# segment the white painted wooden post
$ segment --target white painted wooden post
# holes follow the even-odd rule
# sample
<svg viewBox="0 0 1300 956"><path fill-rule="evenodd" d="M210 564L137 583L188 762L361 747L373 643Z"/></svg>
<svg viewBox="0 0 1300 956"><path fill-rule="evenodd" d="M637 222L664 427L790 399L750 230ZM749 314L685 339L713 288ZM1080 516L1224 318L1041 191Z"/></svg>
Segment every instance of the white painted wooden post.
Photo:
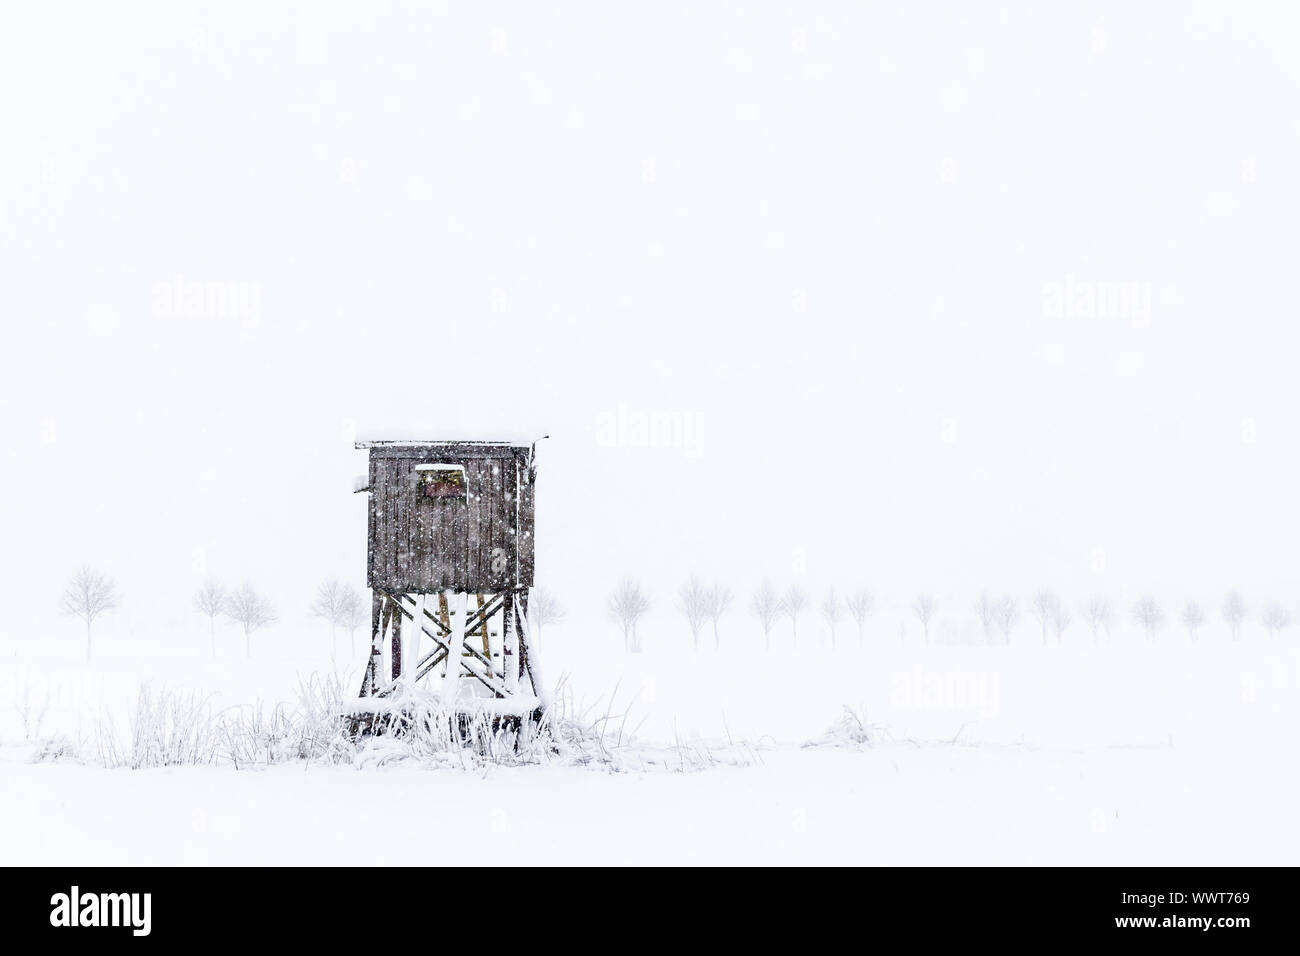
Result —
<svg viewBox="0 0 1300 956"><path fill-rule="evenodd" d="M503 623L502 627L503 649L503 662L506 692L512 696L517 693L519 672L518 637L515 621L515 609L513 593L508 593L503 604Z"/></svg>
<svg viewBox="0 0 1300 956"><path fill-rule="evenodd" d="M448 638L449 653L443 679L441 696L445 705L450 707L456 699L459 687L459 677L464 644L464 634L467 612L468 592L448 592L448 606L450 617L451 633Z"/></svg>
<svg viewBox="0 0 1300 956"><path fill-rule="evenodd" d="M525 616L521 607L519 617L519 643L527 652L528 666L532 681L538 698L543 707L549 708L549 698L540 669L537 636L531 620L531 612Z"/></svg>
<svg viewBox="0 0 1300 956"><path fill-rule="evenodd" d="M377 661L376 688L381 689L389 684L391 677L391 649L392 621L395 611L391 611L387 616L387 621L381 621L381 626L379 634L379 656Z"/></svg>
<svg viewBox="0 0 1300 956"><path fill-rule="evenodd" d="M403 636L402 650L401 675L402 683L408 687L414 683L419 656L420 639L423 622L426 599L426 594L420 593L415 596L415 604L410 637Z"/></svg>

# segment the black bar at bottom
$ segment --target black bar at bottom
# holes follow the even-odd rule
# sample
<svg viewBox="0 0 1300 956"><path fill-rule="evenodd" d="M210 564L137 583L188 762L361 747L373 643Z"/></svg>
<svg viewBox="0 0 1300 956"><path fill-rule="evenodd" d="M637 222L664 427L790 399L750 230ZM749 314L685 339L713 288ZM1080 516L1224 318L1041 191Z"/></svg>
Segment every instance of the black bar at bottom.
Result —
<svg viewBox="0 0 1300 956"><path fill-rule="evenodd" d="M422 936L440 947L510 945L513 932L549 935L562 947L567 934L581 947L628 938L701 939L754 936L773 942L788 931L805 943L848 935L865 948L882 938L914 939L918 946L997 944L1003 942L1131 938L1140 944L1206 939L1226 945L1292 936L1294 871L1287 869L1172 868L1016 869L654 870L627 868L600 880L580 872L538 869L517 872L485 862L486 873L431 866L422 869L242 868L43 868L7 870L9 888L0 899L0 915L11 932L38 934L50 941L74 933L80 942L107 942L111 936L136 946L152 940L250 943L260 930L298 946L369 946Z"/></svg>

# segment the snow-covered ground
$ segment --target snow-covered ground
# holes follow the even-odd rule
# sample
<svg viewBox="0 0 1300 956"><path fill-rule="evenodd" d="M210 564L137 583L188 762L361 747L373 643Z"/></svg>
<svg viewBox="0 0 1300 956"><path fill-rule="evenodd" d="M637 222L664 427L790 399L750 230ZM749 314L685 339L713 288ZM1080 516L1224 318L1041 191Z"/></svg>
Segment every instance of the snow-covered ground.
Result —
<svg viewBox="0 0 1300 956"><path fill-rule="evenodd" d="M646 748L714 747L729 758L712 769L673 772L667 767L619 772L560 764L453 771L405 763L370 769L295 762L251 771L219 766L110 771L86 762L28 763L36 742L24 739L20 701L30 700L29 720L44 712L39 736L69 735L87 744L102 713L122 722L142 680L210 695L213 708L292 699L298 679L331 667L318 632L267 634L246 661L227 634L214 662L202 641L101 640L92 667L79 662L69 641L7 640L0 677L0 861L7 863L308 863L561 862L1258 864L1293 862L1300 847L1292 732L1297 723L1297 650L1290 640L1206 638L1194 645L1170 631L1150 646L1128 632L1096 647L1083 634L1045 648L1027 627L1010 647L931 645L871 633L865 647L844 636L833 651L822 636L797 654L784 634L770 654L734 638L719 651L653 645L642 655L625 654L616 639L593 646L557 629L544 641L548 676L565 678L574 713L618 714ZM847 707L873 729L867 745L828 732Z"/></svg>
<svg viewBox="0 0 1300 956"><path fill-rule="evenodd" d="M892 744L864 752L785 750L763 754L762 765L687 773L610 774L555 766L494 769L486 774L284 766L238 773L208 767L114 772L77 766L3 765L0 793L5 809L0 839L6 864L374 864L527 863L1151 864L1290 863L1296 858L1295 782L1276 756L1228 752L1209 756L1177 748L1027 748Z"/></svg>

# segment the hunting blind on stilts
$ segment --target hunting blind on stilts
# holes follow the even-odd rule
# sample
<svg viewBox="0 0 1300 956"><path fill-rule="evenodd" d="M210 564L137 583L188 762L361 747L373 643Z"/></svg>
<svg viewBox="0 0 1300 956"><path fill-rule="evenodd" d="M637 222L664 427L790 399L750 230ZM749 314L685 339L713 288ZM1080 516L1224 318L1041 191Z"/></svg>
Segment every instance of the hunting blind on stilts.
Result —
<svg viewBox="0 0 1300 956"><path fill-rule="evenodd" d="M535 444L479 441L361 441L355 448L369 450L368 477L356 491L369 493L367 582L372 591L372 621L369 657L352 720L354 734L393 728L402 718L401 701L428 690L463 723L485 715L493 728L519 729L524 721L541 722L544 712L544 693L528 625L528 600L534 574L534 524Z"/></svg>

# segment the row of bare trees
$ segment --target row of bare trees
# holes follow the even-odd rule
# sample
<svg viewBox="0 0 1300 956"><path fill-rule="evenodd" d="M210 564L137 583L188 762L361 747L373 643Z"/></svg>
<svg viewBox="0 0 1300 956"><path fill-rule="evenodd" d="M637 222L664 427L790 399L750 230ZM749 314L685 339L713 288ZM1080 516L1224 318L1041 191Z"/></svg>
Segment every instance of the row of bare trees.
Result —
<svg viewBox="0 0 1300 956"><path fill-rule="evenodd" d="M719 582L707 585L696 576L692 576L681 588L678 595L678 607L686 618L692 637L694 650L698 650L700 634L706 624L711 624L715 648L720 646L719 621L734 603L734 594L729 587Z"/></svg>
<svg viewBox="0 0 1300 956"><path fill-rule="evenodd" d="M245 640L246 656L251 657L251 639L253 634L278 622L278 616L271 600L247 582L232 589L209 577L195 593L192 600L195 609L208 620L212 654L216 656L216 622L221 618L241 627ZM82 619L86 627L86 659L91 660L93 623L103 614L120 606L120 591L114 579L88 565L82 565L68 580L60 596L59 607L62 613ZM335 578L328 578L320 583L308 611L311 615L328 623L331 631L331 656L337 655L337 633L341 629L349 633L351 653L355 656L355 633L366 621L366 605L360 590ZM536 588L531 596L530 618L538 629L562 620L566 613L548 589Z"/></svg>
<svg viewBox="0 0 1300 956"><path fill-rule="evenodd" d="M771 635L776 622L782 618L789 620L795 646L798 646L798 622L811 603L812 597L802 588L793 584L780 593L765 579L752 595L750 609L762 629L766 649L771 650ZM854 622L860 642L865 639L865 624L875 610L875 596L869 589L860 588L843 599L834 588L826 592L815 609L828 624L832 648L836 647L838 623L847 617Z"/></svg>
<svg viewBox="0 0 1300 956"><path fill-rule="evenodd" d="M246 655L251 657L251 636L278 621L272 601L247 582L230 591L211 578L194 595L194 607L208 619L214 657L216 620L222 617L243 629ZM736 604L732 588L718 581L708 584L693 575L679 588L675 606L686 620L696 651L704 628L710 626L715 649L721 645L721 620ZM91 658L92 625L100 615L120 605L120 592L112 578L85 564L71 576L60 597L59 610L86 623L86 660ZM359 590L331 577L320 584L308 611L331 626L331 655L335 655L339 628L349 632L351 653L355 655L355 632L365 621L365 604ZM794 584L779 592L765 579L753 593L748 608L761 626L765 647L770 651L773 628L782 619L788 620L796 648L800 621L813 603L808 591ZM866 624L876 608L874 593L861 587L844 598L834 588L825 592L815 609L828 625L832 649L836 645L839 622L853 620L860 642L864 640ZM624 577L607 600L608 613L622 628L626 650L639 653L642 645L637 626L653 604L637 580ZM999 636L1005 644L1022 619L1021 603L1011 594L994 595L984 590L970 607L990 644ZM1065 601L1051 589L1039 589L1025 602L1029 613L1037 623L1043 644L1061 641L1076 619ZM1107 596L1095 593L1079 604L1076 611L1096 642L1103 631L1109 635L1118 613ZM1129 608L1129 616L1152 642L1170 620L1161 604L1151 595L1142 595ZM565 611L549 590L534 589L529 616L539 631L565 618ZM1244 600L1235 589L1226 595L1219 613L1236 642L1250 613ZM1291 610L1277 602L1267 602L1257 612L1258 619L1273 639L1292 624ZM1209 617L1202 604L1188 600L1176 612L1177 620L1194 642ZM921 625L926 643L939 603L933 595L924 592L914 598L909 609Z"/></svg>
<svg viewBox="0 0 1300 956"><path fill-rule="evenodd" d="M245 637L246 653L251 657L251 635L258 630L276 622L277 618L271 601L247 583L233 590L227 590L214 581L208 580L194 596L195 607L209 619L215 656L215 620L221 616L241 626ZM59 608L62 613L82 620L86 627L86 660L92 657L92 635L94 622L103 614L120 606L120 591L116 582L106 574L88 565L82 565L70 577L60 595Z"/></svg>
<svg viewBox="0 0 1300 956"><path fill-rule="evenodd" d="M1096 642L1104 631L1108 636L1118 616L1114 603L1104 594L1093 594L1073 608L1054 590L1043 588L1031 595L1023 606L1014 595L981 592L971 607L987 643L1007 643L1027 612L1037 625L1042 643L1060 642L1078 618ZM749 608L762 630L765 647L770 651L772 632L779 621L787 619L797 648L800 621L811 608L827 623L832 649L837 643L837 626L846 619L854 622L860 643L864 639L866 626L876 607L873 591L863 587L843 598L834 588L825 592L816 606L808 592L794 584L779 592L769 581L763 581L751 596ZM720 620L734 606L734 591L720 582L708 584L693 575L679 589L673 606L685 619L696 651L705 626L711 625L715 649L720 646ZM626 649L635 653L642 649L637 626L652 607L652 601L635 577L622 579L606 602L610 616L622 629ZM1170 619L1156 598L1144 594L1129 607L1129 617L1151 642L1167 625ZM1242 624L1250 617L1244 600L1236 590L1227 593L1219 614L1230 627L1233 640L1240 640ZM1292 612L1278 602L1265 603L1258 611L1258 619L1273 639L1292 624ZM1199 602L1189 600L1176 609L1177 621L1195 642L1209 617ZM921 593L908 606L921 627L925 642L929 643L931 624L941 605L933 594Z"/></svg>
<svg viewBox="0 0 1300 956"><path fill-rule="evenodd" d="M694 649L699 650L699 638L706 625L710 626L716 650L721 644L720 621L735 605L735 594L729 586L717 581L707 584L693 575L678 590L674 607L685 619L691 634ZM769 581L763 581L751 597L749 609L761 626L766 648L771 650L771 636L777 622L783 618L789 620L797 647L799 620L809 608L812 598L803 588L793 584L779 593ZM652 608L652 602L637 580L628 576L621 580L606 602L610 617L622 628L626 650L640 653L641 641L637 631L638 622ZM855 622L860 641L864 638L866 622L875 609L875 598L870 590L862 588L843 599L833 588L824 595L816 608L829 625L832 647L837 639L837 625L848 616Z"/></svg>
<svg viewBox="0 0 1300 956"><path fill-rule="evenodd" d="M343 583L337 578L329 578L321 582L309 610L311 615L328 623L330 628L331 659L337 659L337 633L340 628L348 632L351 652L355 657L355 632L365 622L366 612L361 593L357 588Z"/></svg>
<svg viewBox="0 0 1300 956"><path fill-rule="evenodd" d="M1000 635L1005 643L1009 643L1011 633L1022 617L1017 599L1008 593L996 598L985 590L974 602L972 610L983 628L985 639L991 643L995 634ZM1057 593L1049 589L1039 589L1028 599L1027 608L1038 625L1042 643L1047 644L1051 638L1059 644L1074 620L1068 605ZM1079 604L1077 610L1095 642L1103 631L1108 635L1118 616L1112 601L1105 595L1093 594ZM1129 619L1140 627L1150 643L1168 625L1169 617L1160 603L1152 595L1141 595L1129 608ZM1225 596L1220 612L1221 619L1228 624L1234 641L1239 640L1242 626L1249 616L1246 604L1239 592L1232 590ZM1176 609L1176 617L1191 641L1195 642L1208 618L1204 605L1189 599ZM1292 624L1292 613L1279 602L1268 602L1258 611L1258 619L1273 639ZM929 623L938 605L932 596L923 594L916 598L910 608L921 624L928 640Z"/></svg>
<svg viewBox="0 0 1300 956"><path fill-rule="evenodd" d="M214 580L208 579L194 595L194 605L209 621L213 656L216 657L215 622L219 616L241 627L245 639L246 657L251 657L251 635L278 622L278 616L270 599L255 589L249 582L245 582L236 588L229 590Z"/></svg>

